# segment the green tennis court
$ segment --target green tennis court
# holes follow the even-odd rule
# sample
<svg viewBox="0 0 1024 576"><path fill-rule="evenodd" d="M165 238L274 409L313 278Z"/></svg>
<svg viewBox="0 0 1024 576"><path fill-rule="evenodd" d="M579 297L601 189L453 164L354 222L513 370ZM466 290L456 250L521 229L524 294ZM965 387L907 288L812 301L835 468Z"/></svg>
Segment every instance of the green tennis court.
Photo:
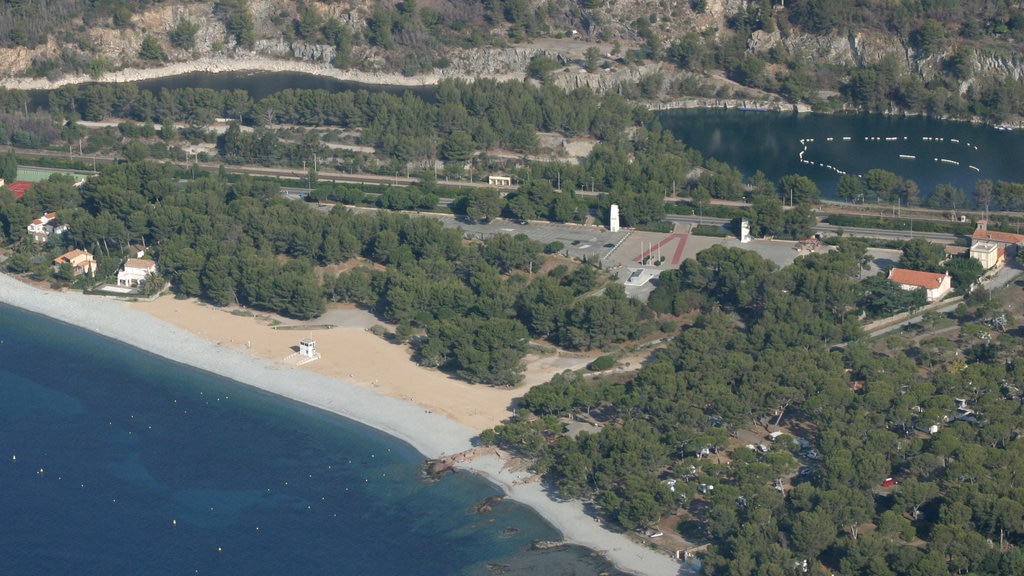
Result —
<svg viewBox="0 0 1024 576"><path fill-rule="evenodd" d="M72 176L77 181L86 178L89 174L69 172L57 169L29 168L19 167L17 174L16 180L21 181L35 182L46 181L53 174L66 174Z"/></svg>

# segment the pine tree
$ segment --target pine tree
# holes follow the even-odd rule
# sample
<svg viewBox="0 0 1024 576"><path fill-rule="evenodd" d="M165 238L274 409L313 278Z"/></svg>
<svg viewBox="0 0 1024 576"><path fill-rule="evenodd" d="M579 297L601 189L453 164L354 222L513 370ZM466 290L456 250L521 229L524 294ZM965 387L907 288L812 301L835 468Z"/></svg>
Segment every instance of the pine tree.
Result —
<svg viewBox="0 0 1024 576"><path fill-rule="evenodd" d="M0 162L0 178L9 183L15 180L18 172L17 159L14 151L12 148L5 157Z"/></svg>

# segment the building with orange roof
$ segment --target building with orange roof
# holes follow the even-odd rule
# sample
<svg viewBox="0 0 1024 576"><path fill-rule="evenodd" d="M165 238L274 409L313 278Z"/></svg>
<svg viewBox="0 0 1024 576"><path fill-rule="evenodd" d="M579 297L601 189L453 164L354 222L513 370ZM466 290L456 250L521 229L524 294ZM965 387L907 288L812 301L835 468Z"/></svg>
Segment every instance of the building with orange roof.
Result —
<svg viewBox="0 0 1024 576"><path fill-rule="evenodd" d="M1001 247L1014 246L1018 246L1024 243L1024 234L1018 234L1006 232L987 230L988 220L978 220L976 229L972 235L972 242L981 242L986 241L995 243Z"/></svg>
<svg viewBox="0 0 1024 576"><path fill-rule="evenodd" d="M56 235L62 234L68 229L66 225L59 224L56 220L56 212L48 212L35 219L27 226L27 230L35 242L40 243L46 242L51 234Z"/></svg>
<svg viewBox="0 0 1024 576"><path fill-rule="evenodd" d="M940 300L952 290L951 277L948 273L941 273L920 271L898 268L894 268L890 270L888 278L897 283L905 290L914 290L924 288L926 292L926 298L928 302L934 302Z"/></svg>
<svg viewBox="0 0 1024 576"><path fill-rule="evenodd" d="M97 267L97 263L92 254L85 250L75 249L65 253L53 260L54 268L59 269L62 264L67 263L71 265L75 275L87 274L94 277Z"/></svg>

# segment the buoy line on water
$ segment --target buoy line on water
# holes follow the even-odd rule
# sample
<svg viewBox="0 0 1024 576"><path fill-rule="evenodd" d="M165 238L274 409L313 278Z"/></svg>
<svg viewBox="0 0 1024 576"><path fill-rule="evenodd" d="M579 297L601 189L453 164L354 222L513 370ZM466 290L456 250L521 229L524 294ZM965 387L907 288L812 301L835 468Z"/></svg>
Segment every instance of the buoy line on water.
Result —
<svg viewBox="0 0 1024 576"><path fill-rule="evenodd" d="M815 142L815 138L802 138L798 141L803 146L798 154L799 163L825 168L832 171L839 175L846 175L849 173L840 168L832 165L804 158L809 149L809 144ZM909 136L890 136L884 137L866 136L862 139L867 142L888 142L909 141ZM938 137L922 136L921 141L947 143L946 137ZM945 158L934 157L933 161L958 166L962 164L958 161ZM916 160L916 155L906 154L898 154L898 159L909 160ZM978 150L977 146L965 141L964 146L969 149ZM961 144L961 140L949 137L948 142L954 144ZM981 172L980 168L973 165L967 165L968 168L977 172ZM840 140L846 142L851 141L852 137L843 135ZM826 136L825 142L833 142L837 139L832 136ZM857 178L862 178L863 174L857 174Z"/></svg>

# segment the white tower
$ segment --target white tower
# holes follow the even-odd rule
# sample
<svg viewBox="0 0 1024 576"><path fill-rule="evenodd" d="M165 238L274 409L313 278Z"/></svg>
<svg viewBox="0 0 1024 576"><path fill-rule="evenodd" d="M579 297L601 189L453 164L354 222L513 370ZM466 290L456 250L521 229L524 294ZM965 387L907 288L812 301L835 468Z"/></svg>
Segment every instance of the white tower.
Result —
<svg viewBox="0 0 1024 576"><path fill-rule="evenodd" d="M741 220L740 227L740 243L750 243L750 225L748 219L745 218Z"/></svg>
<svg viewBox="0 0 1024 576"><path fill-rule="evenodd" d="M619 215L619 206L616 204L612 204L610 208L610 213L609 232L618 232L620 228Z"/></svg>
<svg viewBox="0 0 1024 576"><path fill-rule="evenodd" d="M311 358L318 358L319 354L317 353L315 340L310 338L308 339L304 339L300 341L299 354Z"/></svg>

